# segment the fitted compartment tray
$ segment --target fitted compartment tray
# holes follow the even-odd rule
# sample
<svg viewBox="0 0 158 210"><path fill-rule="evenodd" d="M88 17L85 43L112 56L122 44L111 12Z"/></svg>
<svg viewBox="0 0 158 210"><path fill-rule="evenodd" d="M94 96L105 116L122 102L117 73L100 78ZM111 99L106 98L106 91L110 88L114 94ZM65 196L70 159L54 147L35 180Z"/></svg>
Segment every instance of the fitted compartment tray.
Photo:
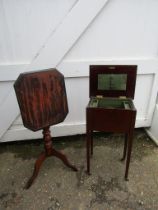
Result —
<svg viewBox="0 0 158 210"><path fill-rule="evenodd" d="M94 108L104 108L109 109L107 108L112 109L132 109L132 103L130 99L124 99L112 98L108 98L104 97L102 98L92 97L89 103L89 107Z"/></svg>

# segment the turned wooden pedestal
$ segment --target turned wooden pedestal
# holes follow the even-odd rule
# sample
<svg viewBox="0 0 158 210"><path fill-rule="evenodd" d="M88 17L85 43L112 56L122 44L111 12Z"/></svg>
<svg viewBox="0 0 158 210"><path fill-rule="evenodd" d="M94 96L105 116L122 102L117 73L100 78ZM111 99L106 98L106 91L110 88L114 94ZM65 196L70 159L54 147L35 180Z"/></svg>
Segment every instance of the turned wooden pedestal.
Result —
<svg viewBox="0 0 158 210"><path fill-rule="evenodd" d="M55 156L63 161L64 164L70 168L75 171L77 171L77 168L70 163L67 158L64 154L54 149L53 146L50 133L49 127L43 129L43 135L45 151L41 153L37 160L36 161L34 168L34 171L32 176L29 180L26 185L26 189L27 189L31 186L38 174L41 166L43 162L46 158L51 156Z"/></svg>
<svg viewBox="0 0 158 210"><path fill-rule="evenodd" d="M35 72L31 72L20 74L14 85L15 90L23 122L24 126L32 131L43 130L43 136L45 152L44 150L36 161L33 174L26 185L26 188L29 188L31 186L38 174L41 166L43 162L46 158L51 156L55 156L61 159L65 165L72 169L72 170L77 171L77 168L70 163L65 155L58 151L53 148L49 127L61 122L66 118L68 111L67 99L64 78L62 74L55 69L49 69L47 70L39 71Z"/></svg>

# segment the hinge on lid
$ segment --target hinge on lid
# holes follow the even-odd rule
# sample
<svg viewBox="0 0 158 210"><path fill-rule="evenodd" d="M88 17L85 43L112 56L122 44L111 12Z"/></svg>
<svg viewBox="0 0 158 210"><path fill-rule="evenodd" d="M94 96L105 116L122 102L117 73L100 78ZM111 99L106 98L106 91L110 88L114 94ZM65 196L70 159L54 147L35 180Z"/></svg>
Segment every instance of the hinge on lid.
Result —
<svg viewBox="0 0 158 210"><path fill-rule="evenodd" d="M103 98L103 96L101 95L96 95L97 98Z"/></svg>
<svg viewBox="0 0 158 210"><path fill-rule="evenodd" d="M121 96L118 98L122 99L126 99L126 96Z"/></svg>

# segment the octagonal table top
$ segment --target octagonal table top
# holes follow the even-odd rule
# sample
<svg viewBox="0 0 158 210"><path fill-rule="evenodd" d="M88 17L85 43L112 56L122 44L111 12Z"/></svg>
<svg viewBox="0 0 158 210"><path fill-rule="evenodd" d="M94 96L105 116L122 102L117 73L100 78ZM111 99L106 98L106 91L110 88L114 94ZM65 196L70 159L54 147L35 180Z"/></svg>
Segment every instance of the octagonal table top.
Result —
<svg viewBox="0 0 158 210"><path fill-rule="evenodd" d="M68 112L68 108L66 92L65 86L64 77L58 70L54 69L50 69L46 70L38 71L33 72L21 73L15 82L14 87L16 94L20 110L24 126L29 129L35 131L61 122L65 119Z"/></svg>

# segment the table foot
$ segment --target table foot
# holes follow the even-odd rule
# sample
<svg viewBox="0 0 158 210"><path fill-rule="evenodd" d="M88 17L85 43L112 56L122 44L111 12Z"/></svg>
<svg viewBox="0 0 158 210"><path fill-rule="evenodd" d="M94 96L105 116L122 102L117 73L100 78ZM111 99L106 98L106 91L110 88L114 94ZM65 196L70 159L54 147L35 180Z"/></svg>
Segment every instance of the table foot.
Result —
<svg viewBox="0 0 158 210"><path fill-rule="evenodd" d="M127 157L123 157L119 160L122 162L126 160L124 159Z"/></svg>
<svg viewBox="0 0 158 210"><path fill-rule="evenodd" d="M41 166L43 162L46 158L47 157L45 153L46 152L43 152L36 161L35 164L33 174L29 180L28 181L25 187L25 189L29 189L33 183L37 176L39 172Z"/></svg>
<svg viewBox="0 0 158 210"><path fill-rule="evenodd" d="M85 172L87 175L91 175L91 173L86 170Z"/></svg>
<svg viewBox="0 0 158 210"><path fill-rule="evenodd" d="M125 177L125 181L130 181L128 180L130 179Z"/></svg>
<svg viewBox="0 0 158 210"><path fill-rule="evenodd" d="M59 151L58 151L54 149L52 149L52 154L50 155L55 156L60 159L61 159L66 166L70 168L74 171L78 171L78 169L73 165L69 162L66 156L67 155L65 155Z"/></svg>
<svg viewBox="0 0 158 210"><path fill-rule="evenodd" d="M75 166L70 163L65 155L58 151L52 148L52 149L49 155L46 154L46 152L41 153L41 154L38 159L37 159L34 167L34 171L32 176L31 177L28 181L25 187L25 189L29 189L33 183L37 176L39 172L40 168L42 164L46 158L51 156L55 156L63 161L63 162L66 166L70 168L74 171L78 171L78 170Z"/></svg>

